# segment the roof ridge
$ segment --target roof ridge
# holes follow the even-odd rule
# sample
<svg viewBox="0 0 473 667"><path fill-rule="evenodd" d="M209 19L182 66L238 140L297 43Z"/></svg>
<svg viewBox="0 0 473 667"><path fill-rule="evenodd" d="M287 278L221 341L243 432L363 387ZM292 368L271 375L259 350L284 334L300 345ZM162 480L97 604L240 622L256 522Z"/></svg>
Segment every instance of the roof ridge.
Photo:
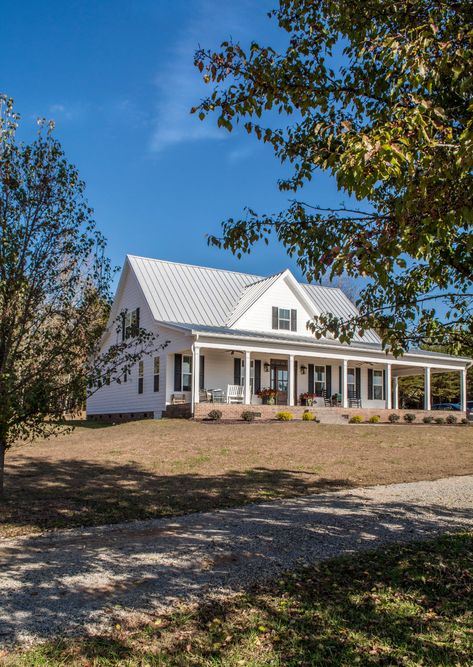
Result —
<svg viewBox="0 0 473 667"><path fill-rule="evenodd" d="M249 273L242 271L238 271L230 269L222 269L214 267L204 266L195 264L191 264L183 262L176 262L174 261L136 255L128 254L125 256L128 258L140 259L149 261L169 264L188 267L201 269L211 271L230 273L240 275L245 275L251 277L258 277L259 279L255 283L269 278L273 276L260 277L255 274Z"/></svg>
<svg viewBox="0 0 473 667"><path fill-rule="evenodd" d="M264 277L259 280L255 281L252 283L250 283L244 287L244 290L257 285L263 282L277 277L281 275L285 272L285 270L280 272ZM250 274L244 274L247 275L252 275Z"/></svg>

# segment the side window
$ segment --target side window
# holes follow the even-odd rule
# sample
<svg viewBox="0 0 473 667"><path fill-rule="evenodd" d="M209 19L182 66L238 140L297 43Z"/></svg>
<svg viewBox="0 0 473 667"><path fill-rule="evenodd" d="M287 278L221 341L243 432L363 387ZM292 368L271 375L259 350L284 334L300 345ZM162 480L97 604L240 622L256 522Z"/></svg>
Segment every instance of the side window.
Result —
<svg viewBox="0 0 473 667"><path fill-rule="evenodd" d="M155 356L154 361L154 371L153 386L154 392L159 392L160 386L160 358Z"/></svg>
<svg viewBox="0 0 473 667"><path fill-rule="evenodd" d="M143 394L144 386L144 363L143 361L139 361L138 368L138 392L139 394Z"/></svg>
<svg viewBox="0 0 473 667"><path fill-rule="evenodd" d="M192 387L192 356L188 355L183 355L182 360L182 391L191 391Z"/></svg>

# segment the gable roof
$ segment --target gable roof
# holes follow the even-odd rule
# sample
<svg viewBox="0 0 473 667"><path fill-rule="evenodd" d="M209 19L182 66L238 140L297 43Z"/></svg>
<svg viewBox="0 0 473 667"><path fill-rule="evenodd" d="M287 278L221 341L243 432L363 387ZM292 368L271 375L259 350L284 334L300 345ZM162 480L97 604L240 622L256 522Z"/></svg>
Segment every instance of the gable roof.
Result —
<svg viewBox="0 0 473 667"><path fill-rule="evenodd" d="M231 271L171 262L167 261L128 255L126 259L138 280L155 320L163 322L223 327L231 327L252 304L273 284L286 273L293 279L302 294L314 308L314 313L330 312L337 316L346 317L357 314L357 308L339 288L335 288L297 283L291 273L287 270L269 277L265 277ZM379 344L379 339L374 332L368 332L362 337L355 337L356 341Z"/></svg>

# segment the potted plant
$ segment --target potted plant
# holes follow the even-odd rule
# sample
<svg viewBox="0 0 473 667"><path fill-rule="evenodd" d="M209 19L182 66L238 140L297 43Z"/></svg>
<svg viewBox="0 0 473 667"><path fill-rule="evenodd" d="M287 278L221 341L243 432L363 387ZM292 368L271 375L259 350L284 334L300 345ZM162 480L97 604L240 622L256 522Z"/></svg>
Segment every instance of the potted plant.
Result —
<svg viewBox="0 0 473 667"><path fill-rule="evenodd" d="M301 406L312 406L314 402L315 396L315 394L308 392L304 393L300 393L300 402Z"/></svg>
<svg viewBox="0 0 473 667"><path fill-rule="evenodd" d="M256 393L261 399L263 404L270 405L274 405L276 400L277 392L275 389L267 388L262 388Z"/></svg>

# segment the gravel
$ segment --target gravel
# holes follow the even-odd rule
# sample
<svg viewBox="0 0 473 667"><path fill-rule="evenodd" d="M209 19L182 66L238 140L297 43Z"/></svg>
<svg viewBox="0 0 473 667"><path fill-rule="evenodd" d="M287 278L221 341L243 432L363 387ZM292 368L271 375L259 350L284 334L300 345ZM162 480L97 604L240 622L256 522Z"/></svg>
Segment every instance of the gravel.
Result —
<svg viewBox="0 0 473 667"><path fill-rule="evenodd" d="M440 533L473 528L473 475L438 480L364 488L250 505L241 508L194 514L172 519L162 519L84 529L64 530L41 535L4 540L0 543L0 643L28 643L56 635L69 635L106 630L123 615L156 613L178 601L193 601L209 594L218 595L238 591L295 566L394 542L428 539Z"/></svg>

